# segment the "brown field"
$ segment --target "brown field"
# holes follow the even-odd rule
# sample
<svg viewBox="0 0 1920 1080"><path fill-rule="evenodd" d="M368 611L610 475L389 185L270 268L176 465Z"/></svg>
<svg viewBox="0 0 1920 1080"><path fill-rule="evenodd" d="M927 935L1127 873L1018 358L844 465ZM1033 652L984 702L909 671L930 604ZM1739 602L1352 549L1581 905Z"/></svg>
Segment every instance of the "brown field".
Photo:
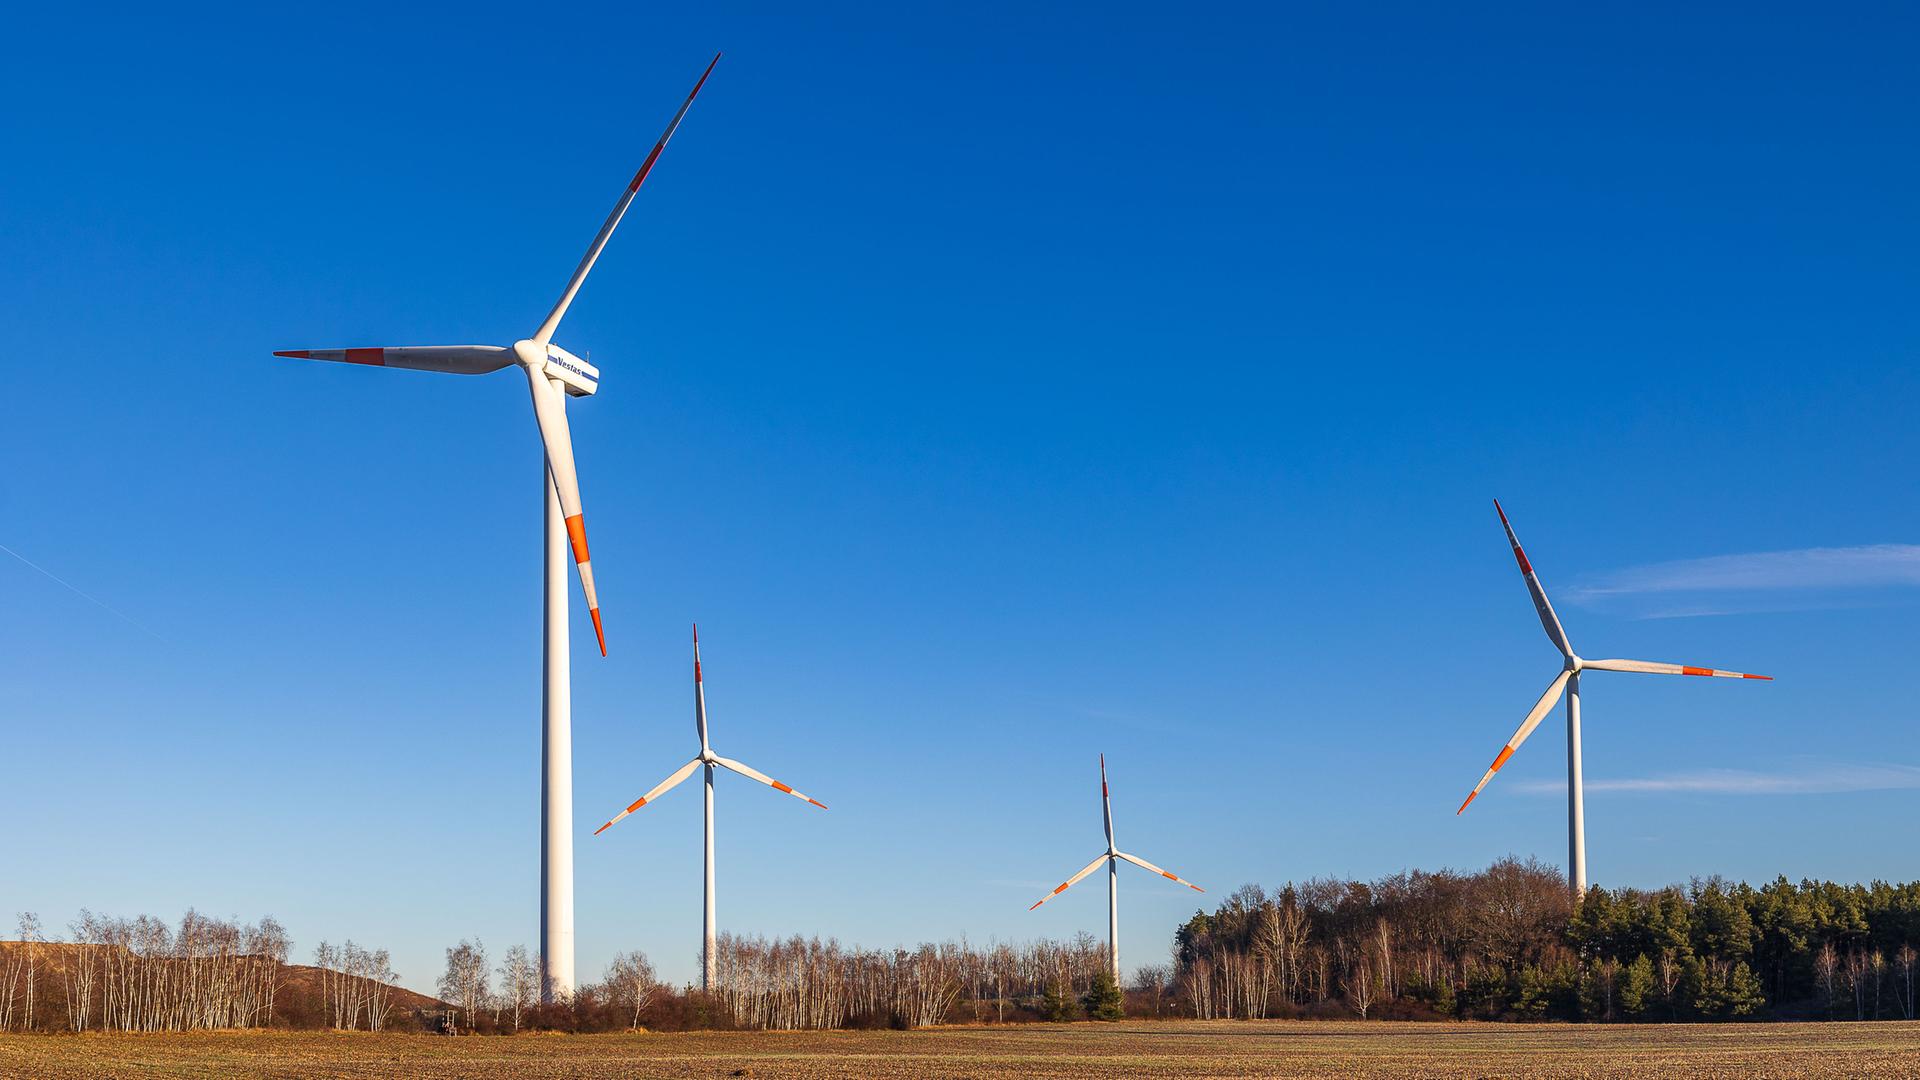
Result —
<svg viewBox="0 0 1920 1080"><path fill-rule="evenodd" d="M416 1035L244 1032L170 1035L0 1036L0 1076L56 1079L80 1077L427 1077L497 1078L772 1077L816 1078L1017 1076L1023 1079L1110 1077L1431 1076L1920 1077L1920 1023L1595 1026L1318 1022L1167 1022L946 1028L908 1032L719 1033L448 1038Z"/></svg>

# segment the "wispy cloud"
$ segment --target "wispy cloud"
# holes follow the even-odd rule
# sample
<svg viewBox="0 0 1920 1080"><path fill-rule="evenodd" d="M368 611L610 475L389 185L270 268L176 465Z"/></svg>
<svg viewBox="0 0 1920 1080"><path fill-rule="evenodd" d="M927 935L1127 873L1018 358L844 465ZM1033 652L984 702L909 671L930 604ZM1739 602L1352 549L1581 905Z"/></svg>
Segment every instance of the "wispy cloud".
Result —
<svg viewBox="0 0 1920 1080"><path fill-rule="evenodd" d="M1643 618L1670 618L1757 611L1806 610L1867 606L1885 600L1864 594L1869 590L1920 586L1920 544L1882 544L1834 548L1817 548L1726 555L1651 564L1598 574L1574 583L1566 593L1571 602L1593 608L1611 608Z"/></svg>
<svg viewBox="0 0 1920 1080"><path fill-rule="evenodd" d="M1787 773L1763 773L1741 770L1713 769L1646 777L1587 780L1584 788L1591 793L1683 793L1741 795L1813 795L1885 790L1920 789L1920 766L1897 764L1837 764L1812 766L1803 771ZM1565 794L1566 787L1563 781L1523 781L1515 788L1529 794Z"/></svg>

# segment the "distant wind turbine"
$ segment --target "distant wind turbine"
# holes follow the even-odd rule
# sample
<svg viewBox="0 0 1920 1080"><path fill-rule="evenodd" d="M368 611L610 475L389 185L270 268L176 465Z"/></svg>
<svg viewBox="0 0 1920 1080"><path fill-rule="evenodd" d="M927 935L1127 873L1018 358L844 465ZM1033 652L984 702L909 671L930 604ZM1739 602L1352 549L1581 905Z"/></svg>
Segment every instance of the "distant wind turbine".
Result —
<svg viewBox="0 0 1920 1080"><path fill-rule="evenodd" d="M1031 912L1095 871L1104 861L1109 869L1109 957L1112 974L1117 985L1120 978L1118 950L1117 893L1117 866L1121 859L1197 891L1205 891L1198 886L1137 856L1117 850L1114 840L1110 798L1103 753L1100 762L1103 810L1107 849L1081 870L1030 907Z"/></svg>
<svg viewBox="0 0 1920 1080"><path fill-rule="evenodd" d="M468 375L487 374L517 363L526 374L545 456L542 484L546 515L545 558L541 901L540 962L543 1001L572 992L575 982L574 953L569 643L566 556L570 547L601 654L607 653L583 520L583 513L565 405L566 398L590 396L597 390L598 369L550 340L600 254L718 60L716 55L622 194L570 278L564 291L533 335L508 347L477 345L383 347L276 351L276 356Z"/></svg>
<svg viewBox="0 0 1920 1080"><path fill-rule="evenodd" d="M824 804L738 761L715 754L710 748L697 629L697 624L693 630L695 717L700 746L699 754L594 832L598 835L688 778L696 768L704 767L705 804L704 907L702 961L702 989L715 990L716 894L715 888L714 781L716 767L728 769L823 809L827 808Z"/></svg>
<svg viewBox="0 0 1920 1080"><path fill-rule="evenodd" d="M1581 751L1580 673L1584 670L1593 670L1719 677L1771 681L1771 676L1676 664L1618 659L1586 660L1575 653L1499 502L1495 500L1496 509L1546 634L1563 656L1564 666L1461 805L1457 817L1471 803L1565 693L1567 700L1568 746L1569 881L1575 899L1584 896L1587 886Z"/></svg>

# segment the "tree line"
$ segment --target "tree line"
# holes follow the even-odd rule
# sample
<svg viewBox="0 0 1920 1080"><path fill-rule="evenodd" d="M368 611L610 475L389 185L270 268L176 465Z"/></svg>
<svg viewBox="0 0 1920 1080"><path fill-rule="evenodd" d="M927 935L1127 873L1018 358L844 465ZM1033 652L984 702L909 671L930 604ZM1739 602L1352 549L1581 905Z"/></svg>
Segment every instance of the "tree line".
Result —
<svg viewBox="0 0 1920 1080"><path fill-rule="evenodd" d="M1700 1021L1759 1017L1913 1019L1920 938L1920 883L1851 885L1781 878L1758 888L1713 877L1659 890L1593 888L1576 904L1556 867L1508 858L1478 873L1411 871L1369 882L1320 879L1288 884L1272 894L1250 884L1233 893L1215 911L1198 913L1176 932L1174 990L1186 1016L1217 1017L1330 1015L1515 1019Z"/></svg>
<svg viewBox="0 0 1920 1080"><path fill-rule="evenodd" d="M285 932L271 917L249 925L220 920L188 910L176 928L146 915L131 919L100 916L83 910L70 927L71 941L47 938L37 917L29 912L19 916L16 940L0 946L0 1030L186 1031L262 1026L273 1022L289 945Z"/></svg>
<svg viewBox="0 0 1920 1080"><path fill-rule="evenodd" d="M446 967L437 984L442 999L454 1007L444 1019L444 1030L505 1034L527 1026L570 1031L608 1030L911 1028L961 1020L1084 1019L1090 994L1114 1011L1121 994L1107 973L1106 946L1084 932L1071 941L973 947L962 941L892 949L849 948L836 941L794 936L783 940L723 933L716 940L716 984L710 992L661 984L644 953L618 953L600 982L582 985L553 1005L536 1004L536 975L523 947L512 947L499 967L490 967L484 944L466 939L446 951Z"/></svg>
<svg viewBox="0 0 1920 1080"><path fill-rule="evenodd" d="M321 942L309 967L290 964L291 942L277 921L220 920L189 910L176 927L149 916L125 919L82 912L65 940L47 935L34 915L21 915L13 942L0 942L0 1031L180 1031L262 1026L487 1033L544 1030L826 1029L1169 1016L1212 1018L1312 1017L1703 1021L1752 1018L1915 1019L1920 1005L1920 883L1851 885L1780 878L1759 887L1712 878L1658 890L1593 888L1576 904L1555 867L1508 857L1476 873L1410 871L1369 882L1313 879L1273 891L1249 884L1175 929L1168 963L1140 967L1124 990L1109 976L1106 944L1084 931L1069 941L971 944L965 940L874 950L811 937L720 936L713 991L663 985L641 951L616 954L600 979L543 1004L537 966L525 947L511 946L495 965L477 939L449 947L436 1001L398 990L387 950Z"/></svg>

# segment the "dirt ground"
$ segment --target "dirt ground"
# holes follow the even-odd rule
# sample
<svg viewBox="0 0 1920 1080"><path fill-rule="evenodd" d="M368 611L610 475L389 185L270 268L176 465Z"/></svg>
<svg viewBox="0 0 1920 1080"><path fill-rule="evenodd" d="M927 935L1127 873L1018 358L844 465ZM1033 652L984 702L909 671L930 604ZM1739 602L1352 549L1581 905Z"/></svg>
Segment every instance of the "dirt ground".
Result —
<svg viewBox="0 0 1920 1080"><path fill-rule="evenodd" d="M84 1077L464 1078L669 1077L848 1078L1018 1077L1023 1079L1107 1077L1646 1077L1920 1077L1920 1023L1587 1026L1322 1022L1166 1022L945 1028L905 1032L715 1033L450 1038L413 1035L239 1032L173 1035L0 1036L0 1076L59 1079Z"/></svg>

